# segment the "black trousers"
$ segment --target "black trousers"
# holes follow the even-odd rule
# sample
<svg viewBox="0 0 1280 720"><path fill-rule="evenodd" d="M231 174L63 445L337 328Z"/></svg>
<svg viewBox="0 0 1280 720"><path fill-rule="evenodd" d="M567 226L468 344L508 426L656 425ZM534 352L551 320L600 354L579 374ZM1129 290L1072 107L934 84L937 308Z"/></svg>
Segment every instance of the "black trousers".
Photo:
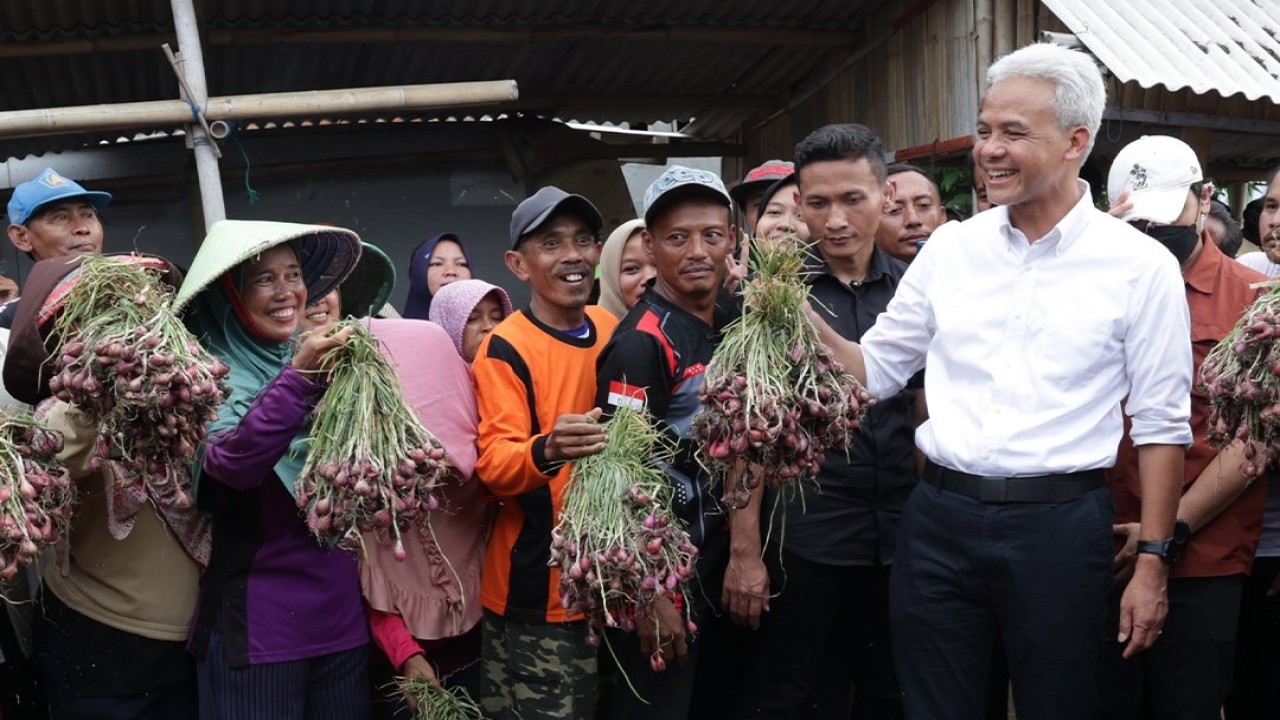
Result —
<svg viewBox="0 0 1280 720"><path fill-rule="evenodd" d="M917 720L978 720L984 718L994 630L998 625L1007 650L1017 716L1039 720L1084 720L1093 716L1096 696L1096 664L1111 579L1113 506L1108 488L1099 488L1072 502L1056 504L988 504L922 483L915 489L905 508L890 587L890 611L895 656L908 719Z"/></svg>
<svg viewBox="0 0 1280 720"><path fill-rule="evenodd" d="M42 594L36 629L37 654L43 670L50 717L54 720L165 720L171 718L195 718L197 714L197 687L194 663L181 641L162 641L140 637L99 623L71 608L46 589Z"/></svg>
<svg viewBox="0 0 1280 720"><path fill-rule="evenodd" d="M695 678L702 643L699 637L689 637L687 660L682 664L670 663L662 672L656 672L651 668L649 656L641 653L638 635L634 632L610 631L608 636L619 665L619 672L612 689L612 699L609 717L613 720L684 720L689 717Z"/></svg>
<svg viewBox="0 0 1280 720"><path fill-rule="evenodd" d="M1251 576L1245 580L1241 600L1236 649L1235 669L1232 686L1225 708L1225 719L1230 720L1274 720L1280 717L1280 595L1268 597L1267 593L1280 571L1280 557L1257 557Z"/></svg>
<svg viewBox="0 0 1280 720"><path fill-rule="evenodd" d="M1225 577L1172 579L1168 585L1169 613L1161 635L1153 647L1128 660L1122 658L1123 646L1117 642L1113 633L1106 633L1102 642L1099 666L1099 711L1097 717L1101 720L1218 720L1231 681L1243 575ZM1118 623L1122 586L1112 591L1108 627Z"/></svg>
<svg viewBox="0 0 1280 720"><path fill-rule="evenodd" d="M199 720L369 720L372 712L372 693L368 673L368 645L315 657L232 668L225 662L224 637L218 624L211 633L205 659L197 663ZM197 718L191 714L166 716Z"/></svg>
<svg viewBox="0 0 1280 720"><path fill-rule="evenodd" d="M24 656L19 645L9 617L3 606L4 601L0 598L0 649L4 654L5 661L0 663L0 718L14 718L24 720L42 720L49 717L43 684L40 677L35 658Z"/></svg>
<svg viewBox="0 0 1280 720"><path fill-rule="evenodd" d="M888 567L837 566L815 563L771 545L765 552L771 587L770 611L763 615L732 717L820 720L848 720L852 698L853 716L859 720L895 720L902 717L901 697L896 682L888 624Z"/></svg>

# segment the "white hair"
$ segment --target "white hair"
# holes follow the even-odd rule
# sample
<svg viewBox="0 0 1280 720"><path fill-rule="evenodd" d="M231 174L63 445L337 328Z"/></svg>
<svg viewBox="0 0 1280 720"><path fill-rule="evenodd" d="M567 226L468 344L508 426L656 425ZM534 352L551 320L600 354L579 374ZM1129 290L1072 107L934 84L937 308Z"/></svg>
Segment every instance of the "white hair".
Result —
<svg viewBox="0 0 1280 720"><path fill-rule="evenodd" d="M1075 126L1085 126L1090 132L1089 142L1081 159L1082 164L1093 148L1101 123L1106 100L1106 87L1101 73L1091 56L1050 43L1036 43L1021 48L1001 58L990 66L987 72L987 87L992 87L1001 81L1016 76L1026 76L1054 82L1055 88L1053 107L1058 129L1064 132Z"/></svg>

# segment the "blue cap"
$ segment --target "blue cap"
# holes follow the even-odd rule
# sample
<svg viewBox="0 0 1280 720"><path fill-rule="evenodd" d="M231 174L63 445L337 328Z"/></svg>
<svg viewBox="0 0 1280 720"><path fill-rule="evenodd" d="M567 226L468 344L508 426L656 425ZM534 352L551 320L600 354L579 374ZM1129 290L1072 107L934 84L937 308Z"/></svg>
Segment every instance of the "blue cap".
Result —
<svg viewBox="0 0 1280 720"><path fill-rule="evenodd" d="M88 191L76 182L62 176L52 169L46 167L35 179L19 184L14 190L7 209L10 224L24 225L40 207L52 202L77 197L83 197L99 211L106 207L112 197L109 193L97 191Z"/></svg>

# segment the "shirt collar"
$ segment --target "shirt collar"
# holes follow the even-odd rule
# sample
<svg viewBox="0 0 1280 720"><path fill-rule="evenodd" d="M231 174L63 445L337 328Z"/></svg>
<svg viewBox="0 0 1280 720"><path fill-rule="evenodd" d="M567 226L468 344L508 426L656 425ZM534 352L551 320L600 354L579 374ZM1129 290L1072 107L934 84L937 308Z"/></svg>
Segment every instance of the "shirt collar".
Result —
<svg viewBox="0 0 1280 720"><path fill-rule="evenodd" d="M650 306L666 312L680 315L697 324L707 328L705 321L666 297L656 290L654 281L650 281L641 299L642 302L647 302ZM718 331L733 317L719 305L718 301L713 312L713 321L712 330Z"/></svg>
<svg viewBox="0 0 1280 720"><path fill-rule="evenodd" d="M1193 265L1185 270L1184 275L1185 284L1197 292L1208 295L1213 293L1216 289L1221 273L1222 264L1227 258L1211 239L1206 240L1202 233L1200 253Z"/></svg>
<svg viewBox="0 0 1280 720"><path fill-rule="evenodd" d="M1077 178L1077 187L1081 194L1076 204L1044 237L1036 240L1036 244L1054 245L1055 254L1061 255L1082 233L1089 221L1090 211L1094 209L1092 193L1089 183L1082 179ZM1028 245L1028 239L1023 233L1012 226L1009 219L1007 206L999 206L999 227L1007 242Z"/></svg>
<svg viewBox="0 0 1280 720"><path fill-rule="evenodd" d="M892 258L886 253L880 250L873 240L872 253L869 259L867 274L861 282L865 284L878 281L889 274ZM837 282L841 282L826 263L816 245L809 250L806 262L807 278L810 284L814 283L821 277L826 276Z"/></svg>

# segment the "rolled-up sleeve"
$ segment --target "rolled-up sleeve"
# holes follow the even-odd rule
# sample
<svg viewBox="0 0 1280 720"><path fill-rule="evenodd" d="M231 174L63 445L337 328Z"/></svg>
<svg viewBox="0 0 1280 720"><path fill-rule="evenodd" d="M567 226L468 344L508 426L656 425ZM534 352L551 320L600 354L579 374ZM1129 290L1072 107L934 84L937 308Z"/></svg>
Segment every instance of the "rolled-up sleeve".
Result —
<svg viewBox="0 0 1280 720"><path fill-rule="evenodd" d="M1126 411L1132 418L1131 440L1138 446L1150 444L1189 445L1193 438L1190 426L1190 402L1193 374L1193 357L1190 339L1190 320L1183 279L1171 255L1168 264L1160 263L1138 280L1130 310L1130 325L1125 344L1125 361L1130 385Z"/></svg>

